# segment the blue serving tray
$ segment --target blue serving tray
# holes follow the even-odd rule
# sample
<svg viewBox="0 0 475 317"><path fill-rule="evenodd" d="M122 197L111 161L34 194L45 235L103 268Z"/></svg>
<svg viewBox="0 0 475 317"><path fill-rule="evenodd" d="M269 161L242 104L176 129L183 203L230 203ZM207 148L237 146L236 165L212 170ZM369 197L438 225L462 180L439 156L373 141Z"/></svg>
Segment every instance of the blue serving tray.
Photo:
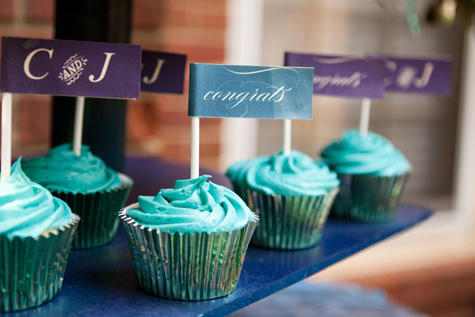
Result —
<svg viewBox="0 0 475 317"><path fill-rule="evenodd" d="M70 253L62 289L56 298L52 301L39 307L21 312L5 314L9 316L105 316L225 316L308 277L349 256L388 237L417 224L429 217L433 212L425 208L406 205L400 205L394 220L383 224L364 224L330 219L325 227L321 242L317 247L299 251L275 251L250 247L247 253L239 282L236 291L226 297L207 301L189 302L162 299L146 293L139 287L134 275L131 257L122 227L114 241L109 246L88 250L75 250ZM127 164L128 174L135 179L136 187L129 201L137 201L137 192L149 195L157 192L159 188L172 186L177 177L187 178L188 168L161 161L146 159L128 159ZM214 182L229 185L222 175L215 174Z"/></svg>

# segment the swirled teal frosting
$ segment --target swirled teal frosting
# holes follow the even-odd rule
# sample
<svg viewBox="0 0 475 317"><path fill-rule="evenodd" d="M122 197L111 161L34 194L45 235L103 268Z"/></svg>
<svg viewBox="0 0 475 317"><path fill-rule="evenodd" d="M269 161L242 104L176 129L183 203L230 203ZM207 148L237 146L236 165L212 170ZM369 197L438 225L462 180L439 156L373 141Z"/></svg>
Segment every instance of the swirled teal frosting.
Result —
<svg viewBox="0 0 475 317"><path fill-rule="evenodd" d="M330 171L327 165L320 162L316 162L310 157L298 151L292 150L290 154L278 153L271 156L262 156L254 159L238 162L232 165L226 173L233 183L241 187L248 187L254 190L260 191L270 195L299 196L312 196L325 195L340 185L336 173Z"/></svg>
<svg viewBox="0 0 475 317"><path fill-rule="evenodd" d="M391 142L382 136L368 131L367 136L362 136L357 129L343 132L341 140L335 142L326 147L321 154L323 161L330 166L331 169L339 173L357 175L365 174L379 176L395 176L404 174L410 170L410 164L401 152L394 147Z"/></svg>
<svg viewBox="0 0 475 317"><path fill-rule="evenodd" d="M72 212L66 203L59 199L52 196L50 192L38 184L33 182L22 172L20 159L12 166L12 173L6 182L0 183L0 235L5 235L9 238L18 237L37 237L47 230L57 229L68 224L72 218Z"/></svg>
<svg viewBox="0 0 475 317"><path fill-rule="evenodd" d="M88 146L81 145L81 155L78 157L72 149L72 145L68 143L53 148L43 157L26 160L23 165L23 170L28 177L51 191L66 192L75 194L79 193L86 194L110 190L121 186L121 182L116 172L111 169L106 167L104 162L98 157L93 155Z"/></svg>
<svg viewBox="0 0 475 317"><path fill-rule="evenodd" d="M164 231L186 233L201 232L226 232L243 228L250 221L256 217L238 195L225 187L205 181L212 176L205 175L198 178L185 180L177 180L173 189L163 189L155 196L139 196L138 201L141 209L127 209L127 215L143 226Z"/></svg>

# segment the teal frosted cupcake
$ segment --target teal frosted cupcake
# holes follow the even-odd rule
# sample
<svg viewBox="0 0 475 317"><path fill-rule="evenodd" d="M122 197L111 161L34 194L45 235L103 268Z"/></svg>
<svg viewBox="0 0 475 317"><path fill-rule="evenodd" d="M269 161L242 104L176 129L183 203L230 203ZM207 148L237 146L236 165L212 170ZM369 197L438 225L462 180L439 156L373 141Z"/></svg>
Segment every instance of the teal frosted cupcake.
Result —
<svg viewBox="0 0 475 317"><path fill-rule="evenodd" d="M70 207L72 211L80 216L82 220L73 243L73 248L77 249L92 248L108 244L115 237L119 223L116 212L123 207L133 184L132 180L128 176L118 173L107 167L99 157L93 155L88 146L82 145L81 150L81 155L77 156L73 150L71 144L64 144L52 149L43 157L25 160L23 167L26 175L49 190L55 196L65 201Z"/></svg>
<svg viewBox="0 0 475 317"><path fill-rule="evenodd" d="M330 207L338 190L339 181L335 173L330 171L326 165L320 162L315 163L312 158L298 151L293 151L288 155L278 153L271 156L263 156L250 160L235 163L228 170L226 174L230 178L235 190L259 217L260 221L250 244L275 249L300 249L315 246L320 240L323 226L326 221Z"/></svg>
<svg viewBox="0 0 475 317"><path fill-rule="evenodd" d="M177 180L173 189L163 189L155 196L139 196L138 203L129 206L120 211L119 215L123 222L131 253L135 274L140 286L146 291L160 297L183 300L202 300L215 298L227 295L236 288L249 242L258 219L240 198L232 190L206 181L210 176L205 175L195 179Z"/></svg>
<svg viewBox="0 0 475 317"><path fill-rule="evenodd" d="M335 200L333 211L336 216L364 222L382 222L391 220L394 216L398 204L400 200L409 175L410 164L401 152L394 147L390 141L380 135L370 132L366 136L362 136L357 130L344 131L341 139L327 146L321 153L322 159L332 170L336 171L341 182L339 194Z"/></svg>
<svg viewBox="0 0 475 317"><path fill-rule="evenodd" d="M23 173L19 160L12 166L12 173L6 182L0 183L0 312L8 312L22 310L38 306L49 301L54 298L61 288L67 260L73 234L80 218L73 214L67 204L57 198L53 197L49 191L32 181Z"/></svg>

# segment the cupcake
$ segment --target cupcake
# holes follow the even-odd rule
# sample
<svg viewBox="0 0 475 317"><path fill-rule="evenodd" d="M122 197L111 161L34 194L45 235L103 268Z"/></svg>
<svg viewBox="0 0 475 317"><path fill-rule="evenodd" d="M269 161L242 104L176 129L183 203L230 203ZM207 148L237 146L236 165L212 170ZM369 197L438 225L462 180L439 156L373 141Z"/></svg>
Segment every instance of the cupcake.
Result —
<svg viewBox="0 0 475 317"><path fill-rule="evenodd" d="M73 150L71 144L64 144L50 150L45 157L36 158L25 160L23 167L25 174L33 180L48 189L55 196L65 201L70 207L72 211L81 217L81 222L78 228L73 244L73 249L81 249L97 247L108 244L115 237L119 223L116 211L123 207L133 184L132 180L125 175L118 173L107 167L101 159L92 154L88 146L82 145L81 150L81 155L77 156Z"/></svg>
<svg viewBox="0 0 475 317"><path fill-rule="evenodd" d="M80 218L73 214L67 204L57 198L53 197L49 191L32 181L23 173L19 160L12 166L12 173L6 182L0 183L0 312L8 312L22 310L38 306L53 299L62 286L63 278L72 238Z"/></svg>
<svg viewBox="0 0 475 317"><path fill-rule="evenodd" d="M399 202L409 175L410 165L404 155L394 147L390 141L380 135L370 132L366 136L362 136L357 130L344 131L341 139L327 146L321 153L322 159L332 170L336 171L341 182L339 194L335 200L332 213L339 217L365 222L382 222L391 220L394 216L396 208Z"/></svg>
<svg viewBox="0 0 475 317"><path fill-rule="evenodd" d="M215 298L227 295L235 289L237 284L248 245L258 219L240 198L232 190L206 181L210 176L205 175L195 179L177 180L173 189L163 189L155 196L139 196L138 203L131 205L120 211L119 215L123 222L131 253L136 277L140 286L146 291L159 297L183 300L202 300Z"/></svg>
<svg viewBox="0 0 475 317"><path fill-rule="evenodd" d="M235 163L228 170L226 174L230 178L235 190L259 217L260 221L255 233L251 241L252 245L275 249L301 249L315 246L320 240L323 226L326 221L330 207L338 190L339 181L336 174L330 171L326 165L319 162L315 163L312 158L300 152L294 150L288 155L278 153L271 156L263 156L250 160Z"/></svg>

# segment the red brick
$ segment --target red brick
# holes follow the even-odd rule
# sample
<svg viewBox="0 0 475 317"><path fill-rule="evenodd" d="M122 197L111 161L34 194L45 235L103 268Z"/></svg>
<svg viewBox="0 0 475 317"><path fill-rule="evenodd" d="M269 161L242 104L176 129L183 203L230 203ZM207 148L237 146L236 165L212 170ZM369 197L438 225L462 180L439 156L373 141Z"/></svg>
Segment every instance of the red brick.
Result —
<svg viewBox="0 0 475 317"><path fill-rule="evenodd" d="M187 25L181 27L165 26L160 29L161 41L167 45L182 45L203 48L217 48L224 47L224 42L225 32L224 28L213 28L207 27L204 25L197 25L193 26Z"/></svg>
<svg viewBox="0 0 475 317"><path fill-rule="evenodd" d="M209 143L220 143L221 141L221 125L220 121L213 123L210 119L209 123L205 124L200 124L200 141L202 144ZM206 122L207 118L203 118L199 121L203 121Z"/></svg>
<svg viewBox="0 0 475 317"><path fill-rule="evenodd" d="M162 125L191 125L191 120L188 114L188 108L178 108L172 109L164 107L159 103L156 107L157 114L158 114L156 123ZM200 126L202 127L211 125L212 126L219 127L221 120L220 118L200 118Z"/></svg>
<svg viewBox="0 0 475 317"><path fill-rule="evenodd" d="M189 20L189 16L186 12L182 11L175 11L169 10L166 15L163 16L159 21L158 25L161 26L190 26L192 25Z"/></svg>
<svg viewBox="0 0 475 317"><path fill-rule="evenodd" d="M191 121L186 112L174 111L160 111L160 114L157 123L162 125L189 125Z"/></svg>
<svg viewBox="0 0 475 317"><path fill-rule="evenodd" d="M170 125L160 124L155 127L154 134L163 140L167 141L172 144L181 144L186 146L190 146L191 132L191 128L189 124L181 125ZM200 145L212 144L216 144L220 143L221 139L220 128L220 124L213 125L202 125L200 128Z"/></svg>
<svg viewBox="0 0 475 317"><path fill-rule="evenodd" d="M164 94L154 94L154 101L157 106L165 111L181 111L186 113L188 109L188 96L187 92L188 88L187 82L185 85L186 92L182 95ZM186 82L189 81L186 78Z"/></svg>
<svg viewBox="0 0 475 317"><path fill-rule="evenodd" d="M197 2L198 1L182 0L163 0L164 4L169 11L187 11L188 9L189 8L193 6L193 2ZM202 6L204 2L209 0L199 1L200 5L196 7L198 7L198 8Z"/></svg>
<svg viewBox="0 0 475 317"><path fill-rule="evenodd" d="M144 8L137 5L137 10L134 11L134 26L144 28L151 28L163 26L184 26L189 27L204 26L212 28L224 28L226 24L225 12L215 12L216 10L195 11L184 8L167 7L163 6L161 8L154 11L145 11Z"/></svg>
<svg viewBox="0 0 475 317"><path fill-rule="evenodd" d="M150 109L153 109L153 103L147 102L141 102L138 100L129 102L127 121L128 130L127 131L129 140L140 141L145 140L149 138L153 135L153 131L150 127L153 123L153 116L150 116Z"/></svg>
<svg viewBox="0 0 475 317"><path fill-rule="evenodd" d="M190 12L188 13L203 14L208 12L213 14L220 13L225 14L226 7L227 1L225 0L203 0L199 1L193 0L163 0L164 3L168 10L183 11Z"/></svg>
<svg viewBox="0 0 475 317"><path fill-rule="evenodd" d="M219 143L214 143L212 144L200 144L200 155L205 156L203 157L209 156L214 157L218 157L220 153L221 148Z"/></svg>
<svg viewBox="0 0 475 317"><path fill-rule="evenodd" d="M226 25L226 17L223 15L208 14L204 17L205 21L205 25L208 27L220 28L224 28Z"/></svg>
<svg viewBox="0 0 475 317"><path fill-rule="evenodd" d="M190 125L184 125L180 126L176 125L165 125L156 125L154 131L154 135L158 136L161 139L167 142L175 145L178 144L190 144L190 138L191 130Z"/></svg>
<svg viewBox="0 0 475 317"><path fill-rule="evenodd" d="M3 21L13 21L14 19L15 12L14 11L15 9L14 4L14 0L0 0L0 20Z"/></svg>
<svg viewBox="0 0 475 317"><path fill-rule="evenodd" d="M220 126L221 122L221 118L201 118L200 121L200 125L203 126L214 126L214 128L218 129ZM217 133L219 133L218 130Z"/></svg>
<svg viewBox="0 0 475 317"><path fill-rule="evenodd" d="M27 20L31 22L48 23L52 23L54 19L55 4L55 0L28 0L26 4L27 4Z"/></svg>
<svg viewBox="0 0 475 317"><path fill-rule="evenodd" d="M189 144L172 144L168 143L162 148L160 152L160 157L171 159L169 158L178 159L182 161L189 161L191 152L191 148ZM215 158L219 157L220 149L220 144L200 144L200 162L202 157L208 157L206 158L215 157Z"/></svg>
<svg viewBox="0 0 475 317"><path fill-rule="evenodd" d="M162 19L166 19L168 13L165 9L161 1L153 0L134 0L133 3L133 12L132 21L133 27L146 28L153 28L157 27Z"/></svg>
<svg viewBox="0 0 475 317"><path fill-rule="evenodd" d="M189 159L189 149L187 150L184 146L180 145L172 144L168 143L161 149L160 154L159 152L161 158L178 160L183 162L187 162L186 158L188 157Z"/></svg>
<svg viewBox="0 0 475 317"><path fill-rule="evenodd" d="M156 98L154 107L156 111L157 117L157 123L162 124L169 124L188 125L190 124L190 120L188 116L188 95L178 96L168 95L170 96L160 95Z"/></svg>
<svg viewBox="0 0 475 317"><path fill-rule="evenodd" d="M167 51L176 52L182 52L188 55L188 62L198 62L223 61L225 56L225 52L224 41L222 46L217 46L196 45L190 44L191 45L182 44L170 44L166 46Z"/></svg>
<svg viewBox="0 0 475 317"><path fill-rule="evenodd" d="M36 96L24 95L20 97L17 111L16 112L16 118L12 119L17 122L17 130L19 143L23 145L29 145L48 144L49 142L51 119L51 97L47 96Z"/></svg>
<svg viewBox="0 0 475 317"><path fill-rule="evenodd" d="M169 157L180 156L184 158L189 158L191 153L191 149L190 144L168 144L162 149L164 157ZM200 144L200 156L207 157L218 157L220 150L220 144Z"/></svg>
<svg viewBox="0 0 475 317"><path fill-rule="evenodd" d="M201 156L200 159L200 165L201 167L213 170L217 170L219 167L220 162L219 157L215 156Z"/></svg>

